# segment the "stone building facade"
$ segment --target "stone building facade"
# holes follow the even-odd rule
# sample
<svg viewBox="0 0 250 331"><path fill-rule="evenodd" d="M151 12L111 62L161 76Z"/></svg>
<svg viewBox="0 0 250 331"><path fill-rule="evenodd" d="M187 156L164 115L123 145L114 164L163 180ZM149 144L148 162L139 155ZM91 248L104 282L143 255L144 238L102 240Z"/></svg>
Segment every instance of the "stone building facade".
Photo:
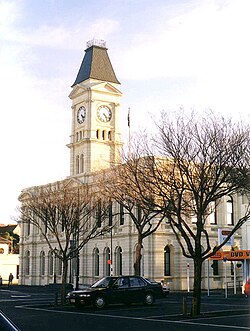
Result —
<svg viewBox="0 0 250 331"><path fill-rule="evenodd" d="M83 60L69 96L72 101L72 123L69 147L70 151L70 176L66 179L86 183L94 183L94 173L107 168L118 160L122 144L120 126L120 101L122 94L120 90L120 84L115 74L104 42L93 41L88 43ZM135 226L128 215L119 214L119 206L116 206L117 214L114 218L114 227L111 232L89 242L81 251L79 257L79 283L90 284L104 275L112 274L133 274L133 268L137 238L137 234ZM166 222L162 222L157 232L144 240L141 270L145 277L168 282L172 290L185 290L189 287L188 279L192 287L193 270L191 261L183 257L179 246ZM20 284L37 285L43 285L61 281L61 262L54 258L41 234L31 225L21 223L20 248L20 273L19 278ZM215 245L218 241L218 230L222 228L232 229L235 221L245 212L246 202L242 196L224 197L215 213L210 214L208 225L211 240ZM211 269L212 260L204 263L202 288L207 288L209 274L209 287L214 288L222 288L225 270L230 278L235 272L238 279L242 279L242 269L233 267L229 261L225 269L222 261L217 261ZM25 188L19 197L20 202L31 196L32 188ZM234 235L234 244L241 248L241 230ZM69 282L72 282L73 264L69 272ZM111 269L110 260L112 260L112 271ZM192 219L189 224L192 228Z"/></svg>

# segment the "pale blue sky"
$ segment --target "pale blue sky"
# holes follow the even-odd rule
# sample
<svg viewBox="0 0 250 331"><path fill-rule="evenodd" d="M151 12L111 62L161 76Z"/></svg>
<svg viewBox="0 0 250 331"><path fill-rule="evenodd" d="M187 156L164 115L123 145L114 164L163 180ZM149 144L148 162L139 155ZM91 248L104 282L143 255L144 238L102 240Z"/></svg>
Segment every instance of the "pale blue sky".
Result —
<svg viewBox="0 0 250 331"><path fill-rule="evenodd" d="M0 222L8 223L15 214L15 208L18 203L17 198L22 188L62 179L69 175L69 151L65 145L69 142L71 126L71 104L68 96L82 60L87 40L94 38L103 39L107 42L108 52L123 92L122 107L123 132L125 142L127 135L126 119L128 107L131 107L131 123L132 131L136 131L139 127L151 127L151 116L157 117L161 110L178 110L181 106L188 111L193 108L197 111L203 111L208 108L221 113L248 118L250 110L249 85L250 69L249 63L250 53L248 44L250 27L249 13L250 7L250 0L154 0L111 0L107 1L71 0L0 0L0 102L2 114L0 132L2 151L0 210Z"/></svg>

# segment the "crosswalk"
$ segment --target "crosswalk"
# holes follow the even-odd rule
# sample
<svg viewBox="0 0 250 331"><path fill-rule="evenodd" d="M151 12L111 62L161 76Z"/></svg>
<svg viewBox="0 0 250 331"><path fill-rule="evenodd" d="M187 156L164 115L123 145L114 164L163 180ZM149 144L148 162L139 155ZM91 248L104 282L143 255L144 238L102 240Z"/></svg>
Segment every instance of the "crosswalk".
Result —
<svg viewBox="0 0 250 331"><path fill-rule="evenodd" d="M34 305L52 305L59 304L60 296L59 297L57 292L53 293L54 292L46 293L26 293L17 291L5 290L0 290L0 302L5 302L3 303L12 302L10 303L16 302L15 306Z"/></svg>

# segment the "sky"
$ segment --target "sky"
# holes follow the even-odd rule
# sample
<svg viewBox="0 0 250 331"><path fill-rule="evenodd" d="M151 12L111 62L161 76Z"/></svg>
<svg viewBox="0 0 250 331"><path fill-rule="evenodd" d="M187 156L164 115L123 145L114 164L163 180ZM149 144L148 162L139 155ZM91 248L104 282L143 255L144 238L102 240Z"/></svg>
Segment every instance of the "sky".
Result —
<svg viewBox="0 0 250 331"><path fill-rule="evenodd" d="M128 107L131 111L131 129L132 133L144 128L149 129L161 111L193 110L200 112L210 109L216 112L248 121L250 112L249 82L250 76L249 18L250 0L77 0L0 0L0 99L1 115L0 126L1 156L0 223L12 223L17 217L18 196L24 188L63 179L69 175L70 168L68 143L71 130L71 102L68 96L82 61L87 42L93 38L105 40L113 67L120 83L123 96L121 103L121 111L123 139L126 143L128 135L127 118Z"/></svg>

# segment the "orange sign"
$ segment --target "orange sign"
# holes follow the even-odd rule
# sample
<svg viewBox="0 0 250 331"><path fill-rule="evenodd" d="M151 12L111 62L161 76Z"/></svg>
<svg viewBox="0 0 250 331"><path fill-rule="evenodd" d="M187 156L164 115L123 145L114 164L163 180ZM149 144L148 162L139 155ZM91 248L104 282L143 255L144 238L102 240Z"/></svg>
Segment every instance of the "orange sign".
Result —
<svg viewBox="0 0 250 331"><path fill-rule="evenodd" d="M239 250L235 251L219 251L215 253L216 254L212 256L208 259L213 260L223 260L234 261L241 260L250 259L250 250Z"/></svg>

